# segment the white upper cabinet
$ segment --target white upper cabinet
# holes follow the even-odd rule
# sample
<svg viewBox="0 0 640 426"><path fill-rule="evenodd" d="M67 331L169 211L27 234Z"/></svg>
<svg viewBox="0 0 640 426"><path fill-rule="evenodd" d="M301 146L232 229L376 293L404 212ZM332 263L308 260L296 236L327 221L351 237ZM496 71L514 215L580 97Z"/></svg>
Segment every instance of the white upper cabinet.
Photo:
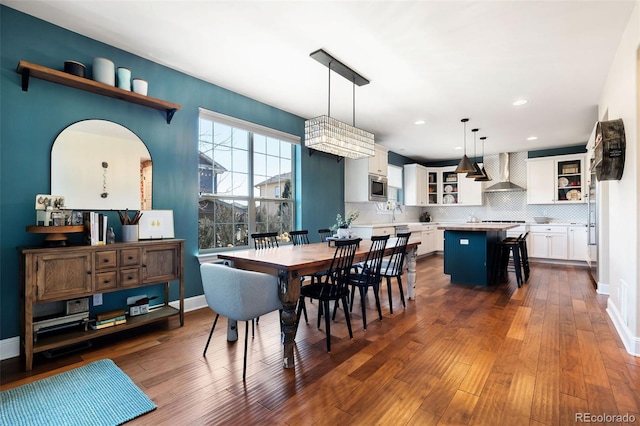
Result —
<svg viewBox="0 0 640 426"><path fill-rule="evenodd" d="M408 206L426 206L428 202L427 191L427 169L421 165L415 164L408 164L404 166L404 203Z"/></svg>
<svg viewBox="0 0 640 426"><path fill-rule="evenodd" d="M387 161L388 155L386 148L376 146L376 153L375 157L365 158L356 160L347 158L345 160L345 185L344 189L345 197L345 202L369 202L369 174L387 177L388 169Z"/></svg>
<svg viewBox="0 0 640 426"><path fill-rule="evenodd" d="M586 193L587 189L585 177L585 154L577 154L531 159L527 160L527 204L549 204L582 203L586 202Z"/></svg>
<svg viewBox="0 0 640 426"><path fill-rule="evenodd" d="M388 151L383 147L379 145L375 145L375 156L368 159L369 167L369 173L381 176L387 177L388 173Z"/></svg>
<svg viewBox="0 0 640 426"><path fill-rule="evenodd" d="M459 174L459 191L460 200L459 204L467 206L478 206L483 205L484 197L484 182L477 181L473 178L466 178L466 174Z"/></svg>

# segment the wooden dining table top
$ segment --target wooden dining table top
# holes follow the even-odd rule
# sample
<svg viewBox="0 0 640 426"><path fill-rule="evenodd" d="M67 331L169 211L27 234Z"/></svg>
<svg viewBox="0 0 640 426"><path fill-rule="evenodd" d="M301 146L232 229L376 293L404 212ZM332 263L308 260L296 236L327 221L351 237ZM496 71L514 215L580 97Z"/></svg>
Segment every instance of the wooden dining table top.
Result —
<svg viewBox="0 0 640 426"><path fill-rule="evenodd" d="M335 252L335 247L323 242L296 246L292 245L284 245L280 247L256 250L252 249L241 250L218 253L218 258L233 261L236 267L272 273L276 270L295 271L301 275L327 269L330 264ZM361 240L358 248L354 257L354 263L365 259L371 245L371 240ZM387 241L386 254L390 254L396 243L397 238L393 237ZM407 245L407 250L413 249L416 245L420 244L420 239L410 239Z"/></svg>

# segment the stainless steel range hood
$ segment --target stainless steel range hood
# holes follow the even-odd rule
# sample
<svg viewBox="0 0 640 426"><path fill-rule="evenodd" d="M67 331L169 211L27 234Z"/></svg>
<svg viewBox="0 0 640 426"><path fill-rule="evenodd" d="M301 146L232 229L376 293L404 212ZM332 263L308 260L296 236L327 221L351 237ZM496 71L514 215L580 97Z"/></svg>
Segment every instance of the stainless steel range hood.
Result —
<svg viewBox="0 0 640 426"><path fill-rule="evenodd" d="M520 186L515 184L510 181L510 153L499 153L499 182L485 189L485 192L494 192L517 191L525 191L526 189Z"/></svg>

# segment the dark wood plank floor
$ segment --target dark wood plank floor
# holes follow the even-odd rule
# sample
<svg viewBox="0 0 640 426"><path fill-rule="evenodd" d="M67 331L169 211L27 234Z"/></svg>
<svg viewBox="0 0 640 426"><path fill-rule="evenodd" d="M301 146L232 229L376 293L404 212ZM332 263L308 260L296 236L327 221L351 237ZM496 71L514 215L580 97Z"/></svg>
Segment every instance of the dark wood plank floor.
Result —
<svg viewBox="0 0 640 426"><path fill-rule="evenodd" d="M111 358L158 405L158 409L130 423L135 425L260 424L422 425L437 424L489 425L574 425L577 413L618 415L631 414L640 423L640 360L626 353L605 311L606 297L596 294L586 269L533 263L530 281L519 290L512 275L510 284L486 288L452 285L442 271L442 256L434 256L418 262L417 298L402 309L396 286L394 290L394 315L389 315L385 284L382 295L384 319L379 322L370 296L367 332L363 332L358 302L353 311L354 339L349 339L341 310L332 326L332 353L326 353L324 325L317 329L315 323L317 303L307 305L313 321L308 325L302 323L298 332L295 370L283 370L277 313L262 317L249 347L247 382L241 382L243 344L226 342L226 321L220 322L206 358L201 355L214 315L208 308L186 314L186 326L177 328L175 321L97 341L91 349L53 359L36 358L33 372L23 372L17 358L0 363L0 388L6 389L104 358Z"/></svg>

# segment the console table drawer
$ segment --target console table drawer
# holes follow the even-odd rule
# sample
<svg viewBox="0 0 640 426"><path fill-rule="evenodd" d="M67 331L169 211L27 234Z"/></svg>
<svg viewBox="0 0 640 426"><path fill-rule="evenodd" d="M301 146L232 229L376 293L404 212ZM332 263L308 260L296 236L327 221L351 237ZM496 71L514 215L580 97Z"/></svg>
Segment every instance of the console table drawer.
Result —
<svg viewBox="0 0 640 426"><path fill-rule="evenodd" d="M140 286L141 282L140 275L140 268L130 268L121 270L120 275L120 287L135 287Z"/></svg>
<svg viewBox="0 0 640 426"><path fill-rule="evenodd" d="M120 267L135 266L139 266L141 259L141 250L138 248L134 248L130 249L124 249L120 251Z"/></svg>
<svg viewBox="0 0 640 426"><path fill-rule="evenodd" d="M104 251L99 251L95 253L95 270L115 269L117 266L117 252L114 250L106 250Z"/></svg>
<svg viewBox="0 0 640 426"><path fill-rule="evenodd" d="M111 271L107 272L96 273L95 286L95 290L104 290L113 289L117 288L117 275L116 271Z"/></svg>

